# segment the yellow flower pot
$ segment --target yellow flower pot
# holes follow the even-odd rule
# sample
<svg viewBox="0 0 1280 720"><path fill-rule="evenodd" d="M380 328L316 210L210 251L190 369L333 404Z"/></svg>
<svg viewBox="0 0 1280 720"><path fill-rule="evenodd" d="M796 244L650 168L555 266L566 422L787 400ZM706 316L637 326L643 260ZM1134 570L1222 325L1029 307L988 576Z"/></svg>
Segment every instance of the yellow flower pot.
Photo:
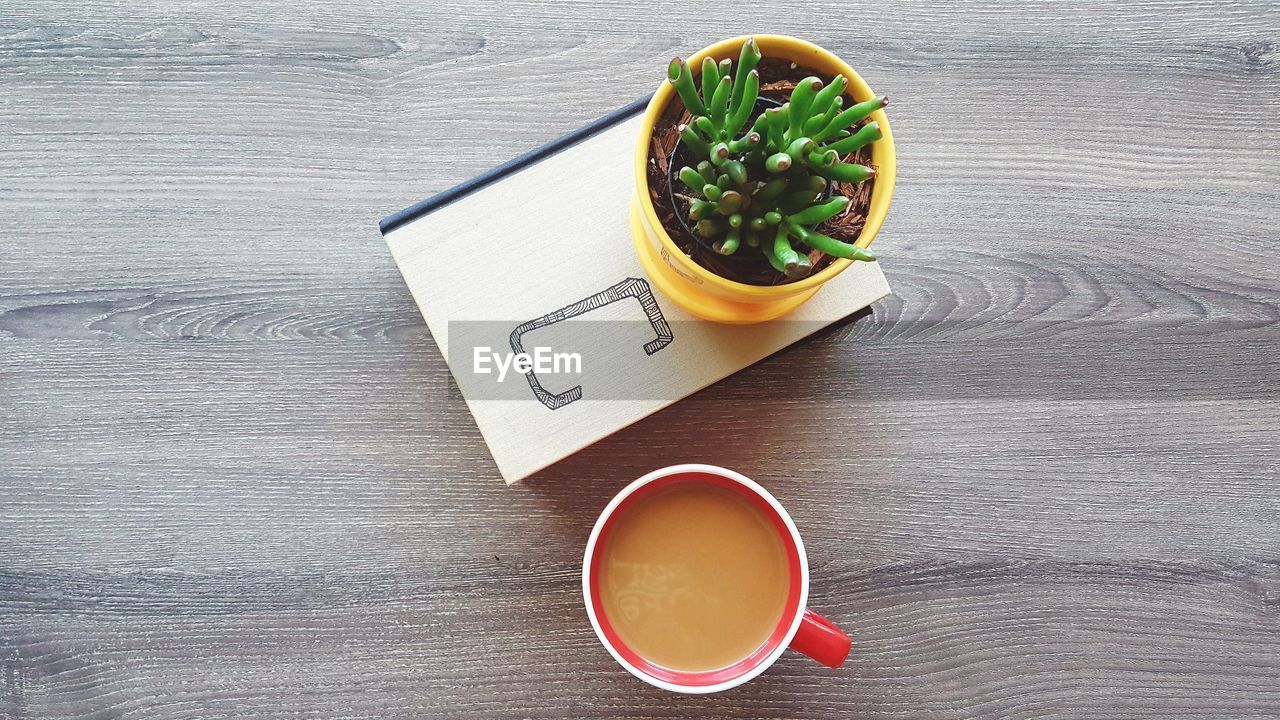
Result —
<svg viewBox="0 0 1280 720"><path fill-rule="evenodd" d="M731 281L704 268L678 248L660 222L649 194L647 171L651 138L658 119L676 94L670 82L664 81L648 104L635 149L634 166L636 189L631 211L633 241L642 266L659 289L683 309L706 320L727 323L755 323L774 319L790 312L821 289L823 284L850 266L853 260L838 259L821 271L798 281L780 285L760 286ZM875 95L863 79L849 66L833 54L811 43L785 36L754 35L763 56L793 62L832 77L840 73L849 80L845 95L854 103L872 99ZM889 123L883 109L869 116L880 125L884 137L872 145L872 162L877 171L867 220L856 244L864 248L870 245L883 223L891 201L896 171L894 145ZM736 61L747 36L718 42L686 59L690 68L699 68L705 56Z"/></svg>

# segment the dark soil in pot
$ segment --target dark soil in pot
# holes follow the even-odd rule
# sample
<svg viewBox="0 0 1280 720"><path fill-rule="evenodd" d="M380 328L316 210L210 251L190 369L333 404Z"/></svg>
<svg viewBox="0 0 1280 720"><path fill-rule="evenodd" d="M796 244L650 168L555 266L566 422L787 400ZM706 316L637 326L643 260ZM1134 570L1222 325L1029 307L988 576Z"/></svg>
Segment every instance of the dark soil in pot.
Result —
<svg viewBox="0 0 1280 720"><path fill-rule="evenodd" d="M727 257L716 253L689 229L685 221L692 198L673 176L680 166L672 167L672 160L679 144L678 126L692 119L679 98L675 95L656 123L650 145L648 177L649 193L660 221L677 246L700 265L727 279L753 285L776 285L795 281L773 269L760 252L739 252ZM875 181L874 177L860 184L831 183L830 193L848 196L851 204L846 212L817 227L818 232L849 243L855 242L864 226ZM765 57L757 66L761 76L760 96L780 104L786 101L797 82L810 75L818 76L825 83L831 81L831 76L783 60ZM814 265L812 273L821 272L835 259L813 250L809 256ZM870 146L859 149L845 160L872 166Z"/></svg>

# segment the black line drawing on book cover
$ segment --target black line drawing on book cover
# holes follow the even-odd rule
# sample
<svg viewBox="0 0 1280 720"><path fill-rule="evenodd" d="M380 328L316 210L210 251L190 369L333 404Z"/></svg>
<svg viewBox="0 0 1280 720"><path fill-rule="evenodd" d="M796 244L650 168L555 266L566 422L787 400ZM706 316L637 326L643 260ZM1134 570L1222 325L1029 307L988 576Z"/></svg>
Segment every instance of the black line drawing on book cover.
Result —
<svg viewBox="0 0 1280 720"><path fill-rule="evenodd" d="M514 353L520 354L525 352L522 342L522 336L529 332L587 313L609 304L628 298L634 298L638 300L656 334L656 338L644 344L645 354L651 356L672 342L673 334L654 296L647 280L633 277L628 277L604 290L517 326L510 334L510 345ZM554 411L580 399L582 395L582 386L578 385L560 393L551 393L542 386L533 370L525 374L535 397L548 408Z"/></svg>

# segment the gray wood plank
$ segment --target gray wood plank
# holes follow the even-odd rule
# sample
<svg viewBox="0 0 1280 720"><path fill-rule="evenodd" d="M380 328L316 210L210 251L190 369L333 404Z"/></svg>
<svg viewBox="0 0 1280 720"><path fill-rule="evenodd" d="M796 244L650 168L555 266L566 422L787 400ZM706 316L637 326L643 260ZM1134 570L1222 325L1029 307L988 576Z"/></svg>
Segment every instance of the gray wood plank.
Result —
<svg viewBox="0 0 1280 720"><path fill-rule="evenodd" d="M1277 222L1280 218L1280 13L1273 2L894 3L764 3L745 25L805 37L837 51L889 96L902 173L888 225L876 243L896 293L866 316L821 334L620 433L515 488L504 488L374 227L376 219L651 91L665 60L738 30L721 16L675 2L509 3L110 3L29 2L0 16L0 712L0 717L949 718L1235 718L1280 716L1280 497L1277 487ZM815 606L853 631L856 649L847 667L832 672L791 654L750 685L714 698L669 697L626 676L595 641L581 608L578 563L596 512L625 481L670 461L713 461L757 476L789 506L808 542Z"/></svg>

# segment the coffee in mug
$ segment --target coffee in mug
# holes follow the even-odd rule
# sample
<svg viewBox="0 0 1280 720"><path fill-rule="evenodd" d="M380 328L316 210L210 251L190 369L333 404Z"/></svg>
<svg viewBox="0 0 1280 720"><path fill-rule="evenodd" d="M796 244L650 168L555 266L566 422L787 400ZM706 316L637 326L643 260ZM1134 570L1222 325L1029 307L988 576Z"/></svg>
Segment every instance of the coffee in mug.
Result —
<svg viewBox="0 0 1280 720"><path fill-rule="evenodd" d="M780 503L760 485L736 472L710 465L684 464L653 471L625 487L602 512L588 540L583 567L583 593L588 616L602 644L625 669L651 685L681 693L710 693L738 686L765 671L789 646L831 667L839 667L850 651L850 639L829 621L806 608L809 580L805 549L794 523Z"/></svg>
<svg viewBox="0 0 1280 720"><path fill-rule="evenodd" d="M674 484L639 497L617 516L616 524L601 548L600 583L603 609L621 640L646 659L675 671L698 672L726 667L747 657L768 639L785 610L788 587L787 553L777 530L763 512L739 492L706 481Z"/></svg>

